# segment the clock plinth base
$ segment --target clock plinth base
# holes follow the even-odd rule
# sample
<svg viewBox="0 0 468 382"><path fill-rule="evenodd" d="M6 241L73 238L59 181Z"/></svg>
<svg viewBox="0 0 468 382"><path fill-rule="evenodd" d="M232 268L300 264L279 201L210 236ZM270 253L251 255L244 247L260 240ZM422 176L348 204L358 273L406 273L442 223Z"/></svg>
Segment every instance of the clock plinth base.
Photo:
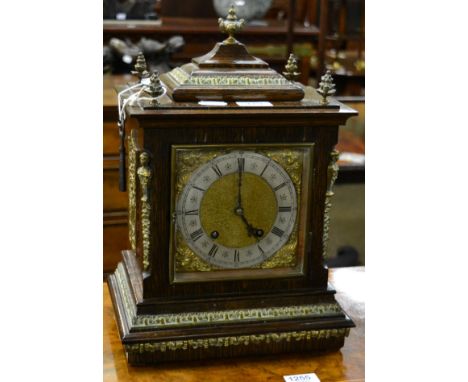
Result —
<svg viewBox="0 0 468 382"><path fill-rule="evenodd" d="M229 358L242 356L299 352L315 352L336 351L342 347L351 327L355 327L352 320L344 313L329 291L315 303L302 305L288 305L254 308L154 314L138 314L131 280L132 270L128 269L125 261L119 264L115 273L109 277L108 282L119 329L120 336L130 364L137 365L152 364L170 361L195 360L221 358Z"/></svg>

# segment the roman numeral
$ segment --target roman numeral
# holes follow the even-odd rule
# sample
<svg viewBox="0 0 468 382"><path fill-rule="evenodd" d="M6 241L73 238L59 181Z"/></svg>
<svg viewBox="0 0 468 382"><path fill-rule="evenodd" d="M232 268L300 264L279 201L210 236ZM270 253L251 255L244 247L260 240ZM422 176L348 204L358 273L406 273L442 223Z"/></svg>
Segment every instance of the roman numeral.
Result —
<svg viewBox="0 0 468 382"><path fill-rule="evenodd" d="M281 237L284 233L284 231L275 226L274 226L271 232L279 237Z"/></svg>
<svg viewBox="0 0 468 382"><path fill-rule="evenodd" d="M239 256L239 252L240 251L236 250L234 252L234 262L238 262L240 261Z"/></svg>
<svg viewBox="0 0 468 382"><path fill-rule="evenodd" d="M222 173L217 164L214 164L212 167L212 169L220 179L222 177Z"/></svg>
<svg viewBox="0 0 468 382"><path fill-rule="evenodd" d="M199 238L203 236L203 231L201 228L195 231L190 234L191 238L194 242L198 240Z"/></svg>
<svg viewBox="0 0 468 382"><path fill-rule="evenodd" d="M263 175L269 165L271 161L271 158L270 161L266 164L264 168L260 174L260 176L264 176Z"/></svg>
<svg viewBox="0 0 468 382"><path fill-rule="evenodd" d="M288 206L286 207L279 207L279 212L291 212L292 208L293 207Z"/></svg>
<svg viewBox="0 0 468 382"><path fill-rule="evenodd" d="M195 210L193 210L185 211L185 215L188 216L193 215L197 215L199 214L199 210L197 209Z"/></svg>
<svg viewBox="0 0 468 382"><path fill-rule="evenodd" d="M237 159L238 163L238 168L240 172L244 172L245 160L245 158L239 158Z"/></svg>
<svg viewBox="0 0 468 382"><path fill-rule="evenodd" d="M218 250L218 246L215 244L214 243L210 250L208 254L209 254L210 257L214 257L216 254Z"/></svg>
<svg viewBox="0 0 468 382"><path fill-rule="evenodd" d="M265 259L266 259L266 255L262 247L258 244L257 245L257 246L259 250L261 253L262 258Z"/></svg>
<svg viewBox="0 0 468 382"><path fill-rule="evenodd" d="M283 182L283 183L275 187L274 190L275 192L282 188L282 187L286 186L287 182Z"/></svg>
<svg viewBox="0 0 468 382"><path fill-rule="evenodd" d="M194 185L192 185L193 188L198 190L202 192L205 192L206 190Z"/></svg>

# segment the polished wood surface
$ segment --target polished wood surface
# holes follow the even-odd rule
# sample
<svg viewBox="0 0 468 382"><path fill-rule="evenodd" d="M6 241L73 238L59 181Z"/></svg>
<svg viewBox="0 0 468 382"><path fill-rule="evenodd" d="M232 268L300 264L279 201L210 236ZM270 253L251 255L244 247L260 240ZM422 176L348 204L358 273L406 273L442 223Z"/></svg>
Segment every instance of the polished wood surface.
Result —
<svg viewBox="0 0 468 382"><path fill-rule="evenodd" d="M340 351L321 355L297 354L243 358L227 360L176 363L164 364L152 367L133 367L127 364L124 351L120 340L107 284L104 284L104 335L103 340L104 362L104 381L150 381L167 382L171 381L184 382L210 381L237 382L241 379L246 382L275 381L282 382L284 375L307 373L316 373L321 382L355 382L364 381L364 349L365 327L364 278L364 267L354 267L330 270L330 281L337 290L336 299L356 324L356 328L351 329L350 336L346 339L344 347Z"/></svg>

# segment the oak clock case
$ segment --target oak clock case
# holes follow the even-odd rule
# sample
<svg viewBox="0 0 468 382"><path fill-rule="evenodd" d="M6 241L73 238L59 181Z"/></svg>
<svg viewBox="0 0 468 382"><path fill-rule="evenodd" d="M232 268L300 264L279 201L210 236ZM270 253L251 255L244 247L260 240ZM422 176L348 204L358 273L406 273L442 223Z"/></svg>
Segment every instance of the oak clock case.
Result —
<svg viewBox="0 0 468 382"><path fill-rule="evenodd" d="M328 284L328 272L325 263L333 183L336 179L338 153L334 149L338 136L338 129L355 111L329 97L334 92L330 74L323 76L318 90L296 83L297 65L291 56L282 75L269 68L268 64L250 55L244 45L233 37L242 24L232 7L227 18L219 21L221 30L229 37L204 56L160 76L146 72L143 56L135 72L144 80L132 88L127 88L126 119L127 175L129 203L129 249L122 250L122 261L108 281L120 335L129 363L137 365L174 361L294 352L334 351L342 347L353 323L335 300L333 287ZM201 100L225 102L221 106Z"/></svg>

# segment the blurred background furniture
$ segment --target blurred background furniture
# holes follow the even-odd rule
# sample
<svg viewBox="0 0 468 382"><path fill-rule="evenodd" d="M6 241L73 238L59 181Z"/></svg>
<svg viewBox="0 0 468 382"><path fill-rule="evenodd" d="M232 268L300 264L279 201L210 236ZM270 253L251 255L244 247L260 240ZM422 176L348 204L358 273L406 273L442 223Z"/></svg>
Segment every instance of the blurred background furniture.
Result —
<svg viewBox="0 0 468 382"><path fill-rule="evenodd" d="M299 57L301 65L301 76L300 81L306 84L310 82L314 85L325 68L331 68L337 75L335 79L339 95L364 95L364 0L272 0L270 8L262 20L249 20L246 26L238 35L240 40L247 45L251 53L265 60L276 70L282 69L288 55L292 51ZM191 58L205 53L211 49L214 44L222 38L216 20L218 16L211 0L186 0L182 3L174 0L153 0L153 7L156 20L138 20L134 19L118 20L104 19L103 28L105 45L113 38L136 42L142 37L164 41L175 35L181 35L186 43L183 49L173 56L175 66L188 62ZM236 0L240 4L249 0Z"/></svg>
<svg viewBox="0 0 468 382"><path fill-rule="evenodd" d="M128 238L128 197L126 192L119 192L119 135L116 125L118 118L117 103L117 99L115 87L135 79L132 75L124 75L118 76L104 75L103 108L103 247L103 270L105 274L114 271L117 264L120 260L120 253L122 249L129 247Z"/></svg>

